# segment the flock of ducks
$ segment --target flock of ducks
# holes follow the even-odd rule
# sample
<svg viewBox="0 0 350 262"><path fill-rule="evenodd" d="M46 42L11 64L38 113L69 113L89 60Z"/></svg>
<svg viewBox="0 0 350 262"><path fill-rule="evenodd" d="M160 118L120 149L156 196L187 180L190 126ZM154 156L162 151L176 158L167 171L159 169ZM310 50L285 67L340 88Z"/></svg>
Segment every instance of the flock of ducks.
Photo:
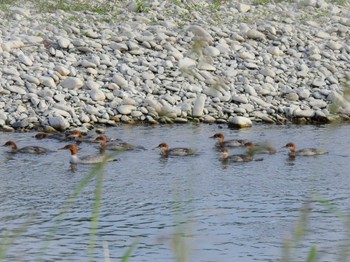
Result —
<svg viewBox="0 0 350 262"><path fill-rule="evenodd" d="M144 147L132 145L119 139L111 139L104 135L100 135L95 137L84 135L78 130L74 130L67 134L65 133L37 133L35 136L36 139L54 139L70 143L57 150L69 150L71 155L70 160L71 165L80 163L85 164L94 164L104 162L117 160L116 158L108 157L106 151L146 150ZM265 144L256 144L250 141L238 139L225 140L223 133L217 133L209 138L217 139L215 146L220 153L220 158L222 161L239 162L262 161L262 158L256 158L256 155L263 154L273 154L277 153L277 149ZM190 148L179 147L175 148L169 148L168 144L162 143L153 149L159 149L160 153L163 157L174 156L186 156L197 155L196 151ZM19 149L14 141L7 141L3 146L10 148L10 153L46 154L55 151L43 147L35 146L26 146ZM296 147L294 143L287 143L283 148L289 149L289 157L294 158L297 156L310 156L326 154L328 152L324 150L313 148L307 148L296 150ZM99 154L92 156L86 156L82 157L78 156L80 143L99 143ZM236 148L239 147L245 147L247 151L243 154L229 154L229 148Z"/></svg>

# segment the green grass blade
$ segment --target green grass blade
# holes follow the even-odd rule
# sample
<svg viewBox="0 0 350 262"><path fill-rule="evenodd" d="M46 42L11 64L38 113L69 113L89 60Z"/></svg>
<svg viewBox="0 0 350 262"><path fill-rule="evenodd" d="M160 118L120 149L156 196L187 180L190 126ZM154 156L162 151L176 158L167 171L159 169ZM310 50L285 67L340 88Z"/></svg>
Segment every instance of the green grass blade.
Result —
<svg viewBox="0 0 350 262"><path fill-rule="evenodd" d="M307 258L307 262L316 262L317 256L317 246L313 245L309 253Z"/></svg>

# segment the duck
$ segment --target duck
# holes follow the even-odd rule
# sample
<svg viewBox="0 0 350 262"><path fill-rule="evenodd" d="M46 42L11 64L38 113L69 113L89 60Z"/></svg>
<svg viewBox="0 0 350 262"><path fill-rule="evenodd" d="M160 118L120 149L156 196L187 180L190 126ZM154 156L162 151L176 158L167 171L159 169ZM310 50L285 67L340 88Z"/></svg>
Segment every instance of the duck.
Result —
<svg viewBox="0 0 350 262"><path fill-rule="evenodd" d="M247 148L247 153L250 154L274 154L278 151L276 149L266 144L256 144L252 142L248 142L243 145Z"/></svg>
<svg viewBox="0 0 350 262"><path fill-rule="evenodd" d="M34 137L39 140L44 139L54 139L62 141L66 141L69 140L69 139L65 133L50 133L38 132Z"/></svg>
<svg viewBox="0 0 350 262"><path fill-rule="evenodd" d="M223 148L221 152L221 159L222 161L239 162L247 162L256 161L260 161L263 159L256 159L250 154L239 154L229 155L229 152L227 148Z"/></svg>
<svg viewBox="0 0 350 262"><path fill-rule="evenodd" d="M290 150L289 155L290 157L301 156L310 156L326 154L329 152L327 151L315 148L307 148L296 150L296 147L294 143L290 142L289 142L282 148L287 148Z"/></svg>
<svg viewBox="0 0 350 262"><path fill-rule="evenodd" d="M97 164L99 163L112 161L116 161L119 159L113 158L108 158L104 155L100 154L102 155L90 156L91 155L80 157L78 156L78 152L79 152L77 144L67 144L67 145L61 148L58 149L61 150L69 150L71 154L70 163L73 164Z"/></svg>
<svg viewBox="0 0 350 262"><path fill-rule="evenodd" d="M85 135L84 136L80 130L72 130L68 136L67 134L67 138L71 140L75 140L77 142L87 142L94 143L96 142L94 137L89 136Z"/></svg>
<svg viewBox="0 0 350 262"><path fill-rule="evenodd" d="M195 151L189 148L183 148L179 147L177 148L169 148L168 144L164 143L161 143L156 147L153 149L160 148L161 150L161 155L166 157L169 156L187 156L194 155L195 153Z"/></svg>
<svg viewBox="0 0 350 262"><path fill-rule="evenodd" d="M8 141L2 146L11 148L11 153L22 153L39 154L44 154L52 151L43 147L35 146L27 146L20 148L18 148L15 142L10 140L11 141Z"/></svg>
<svg viewBox="0 0 350 262"><path fill-rule="evenodd" d="M101 151L108 150L118 150L123 151L132 150L136 148L137 147L133 145L122 141L118 139L119 140L116 140L108 142L108 138L104 135L101 135L97 137L96 136L95 141L100 143L100 149Z"/></svg>
<svg viewBox="0 0 350 262"><path fill-rule="evenodd" d="M208 138L215 138L218 140L215 145L216 145L217 148L230 147L240 147L245 146L243 145L247 142L246 140L236 139L226 140L225 142L225 138L223 134L221 133L217 133L212 136Z"/></svg>

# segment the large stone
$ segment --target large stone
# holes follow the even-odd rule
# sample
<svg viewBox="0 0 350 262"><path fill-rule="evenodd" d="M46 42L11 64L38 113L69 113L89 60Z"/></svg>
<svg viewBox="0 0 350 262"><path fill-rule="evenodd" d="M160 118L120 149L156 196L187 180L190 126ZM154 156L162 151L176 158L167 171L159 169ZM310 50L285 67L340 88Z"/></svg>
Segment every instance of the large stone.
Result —
<svg viewBox="0 0 350 262"><path fill-rule="evenodd" d="M132 105L121 105L117 107L118 112L123 115L127 115L131 114L132 111L136 110L136 107Z"/></svg>
<svg viewBox="0 0 350 262"><path fill-rule="evenodd" d="M70 46L71 42L68 38L62 37L61 36L58 40L58 45L62 48L68 48Z"/></svg>
<svg viewBox="0 0 350 262"><path fill-rule="evenodd" d="M128 86L128 82L127 81L122 75L118 74L114 74L112 78L112 81L116 84L121 88L126 88Z"/></svg>
<svg viewBox="0 0 350 262"><path fill-rule="evenodd" d="M69 124L67 120L61 116L57 115L59 116L55 116L49 117L49 125L55 129L59 131L63 131L67 129L69 126Z"/></svg>
<svg viewBox="0 0 350 262"><path fill-rule="evenodd" d="M201 95L197 97L197 98L194 102L194 104L192 114L195 117L199 117L203 115L204 107L206 99L206 97L205 95Z"/></svg>
<svg viewBox="0 0 350 262"><path fill-rule="evenodd" d="M84 83L83 82L80 78L74 77L68 77L68 78L62 81L61 84L62 87L68 89L78 89L82 87Z"/></svg>
<svg viewBox="0 0 350 262"><path fill-rule="evenodd" d="M93 99L95 101L104 101L106 97L103 91L94 88L94 90L93 88L90 92L90 96L92 100Z"/></svg>
<svg viewBox="0 0 350 262"><path fill-rule="evenodd" d="M192 32L199 40L204 41L210 44L213 42L213 38L203 27L196 25L192 25L188 27L187 30Z"/></svg>
<svg viewBox="0 0 350 262"><path fill-rule="evenodd" d="M22 53L18 55L18 57L19 61L27 66L32 66L33 64L33 62L30 57Z"/></svg>
<svg viewBox="0 0 350 262"><path fill-rule="evenodd" d="M252 125L252 121L248 118L240 116L233 116L235 117L231 117L228 119L228 123L229 127L240 128L251 127Z"/></svg>

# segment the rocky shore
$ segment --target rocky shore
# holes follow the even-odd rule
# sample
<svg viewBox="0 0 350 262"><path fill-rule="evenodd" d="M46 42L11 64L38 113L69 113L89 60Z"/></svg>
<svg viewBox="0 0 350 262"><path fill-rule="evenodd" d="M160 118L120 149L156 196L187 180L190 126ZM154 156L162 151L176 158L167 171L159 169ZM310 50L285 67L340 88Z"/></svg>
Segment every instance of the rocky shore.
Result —
<svg viewBox="0 0 350 262"><path fill-rule="evenodd" d="M196 122L238 124L242 122L248 125L252 122L283 123L294 121L302 123L315 122L328 122L339 119L347 120L350 113L350 104L347 95L350 84L350 6L338 5L319 0L274 3L261 5L233 2L220 4L210 1L193 1L156 0L152 1L123 1L110 4L109 12L75 11L42 12L26 1L23 5L16 5L0 10L0 125L3 130L22 129L62 130L79 127L88 129L98 124L114 125L119 122L130 123L179 123Z"/></svg>

